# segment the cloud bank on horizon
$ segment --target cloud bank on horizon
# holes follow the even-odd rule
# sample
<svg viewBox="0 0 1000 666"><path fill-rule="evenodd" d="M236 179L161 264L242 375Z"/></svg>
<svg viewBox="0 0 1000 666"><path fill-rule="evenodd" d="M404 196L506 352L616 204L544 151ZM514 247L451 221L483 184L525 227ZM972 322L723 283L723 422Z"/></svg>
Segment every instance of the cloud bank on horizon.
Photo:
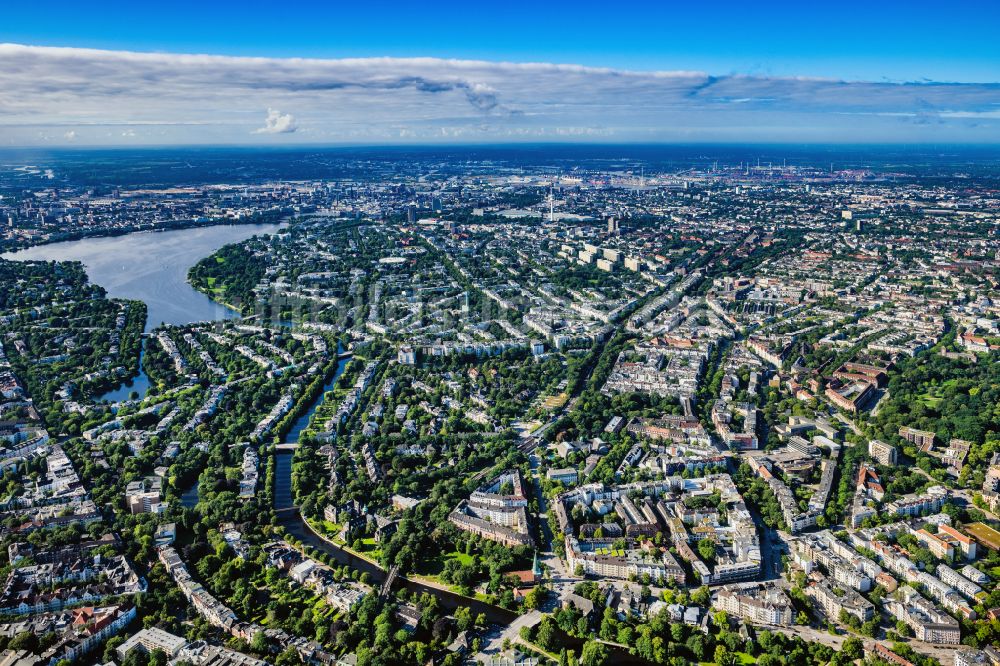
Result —
<svg viewBox="0 0 1000 666"><path fill-rule="evenodd" d="M648 72L541 63L519 63L413 58L299 59L146 53L0 44L0 145L304 144L341 143L462 143L522 141L721 142L847 142L1000 143L1000 82L975 83L858 81L737 75L714 76L698 72Z"/></svg>

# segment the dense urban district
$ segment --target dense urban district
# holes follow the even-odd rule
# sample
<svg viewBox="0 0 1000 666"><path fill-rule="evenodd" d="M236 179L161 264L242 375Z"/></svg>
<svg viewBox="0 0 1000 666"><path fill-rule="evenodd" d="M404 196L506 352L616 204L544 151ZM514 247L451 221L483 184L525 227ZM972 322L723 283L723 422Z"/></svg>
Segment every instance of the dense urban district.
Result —
<svg viewBox="0 0 1000 666"><path fill-rule="evenodd" d="M267 221L286 222L279 232L222 247L190 268L189 283L243 318L147 327L145 303L109 297L79 263L0 261L0 576L0 666L170 665L609 664L1000 664L1000 242L1000 193L995 180L962 173L717 164L693 169L526 168L474 163L365 170L337 179L133 187L7 182L0 204L4 248L143 230Z"/></svg>

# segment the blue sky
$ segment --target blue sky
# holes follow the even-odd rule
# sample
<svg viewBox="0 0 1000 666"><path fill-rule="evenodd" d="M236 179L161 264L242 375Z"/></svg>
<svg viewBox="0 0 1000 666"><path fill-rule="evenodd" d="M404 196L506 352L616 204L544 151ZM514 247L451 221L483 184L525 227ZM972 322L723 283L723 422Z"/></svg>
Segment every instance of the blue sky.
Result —
<svg viewBox="0 0 1000 666"><path fill-rule="evenodd" d="M702 70L715 74L735 73L879 80L993 81L1000 72L1000 2L954 2L746 2L509 2L280 2L269 1L81 2L77 0L6 3L0 33L3 41L29 44L254 56L330 58L384 56L556 62L634 69Z"/></svg>
<svg viewBox="0 0 1000 666"><path fill-rule="evenodd" d="M0 42L19 46L0 53L0 84L26 98L0 101L0 144L103 143L359 143L562 139L648 141L793 141L1000 142L1000 2L794 2L635 3L319 2L77 2L8 3L0 23ZM500 62L586 66L580 71L508 67ZM276 69L303 80L293 88L273 76ZM691 72L701 77L683 81L653 73ZM198 62L184 61L184 54L231 56ZM132 58L133 52L158 54L156 62ZM635 85L636 101L628 106L630 85ZM28 49L23 47L67 47L72 50ZM829 82L818 90L812 79Z"/></svg>

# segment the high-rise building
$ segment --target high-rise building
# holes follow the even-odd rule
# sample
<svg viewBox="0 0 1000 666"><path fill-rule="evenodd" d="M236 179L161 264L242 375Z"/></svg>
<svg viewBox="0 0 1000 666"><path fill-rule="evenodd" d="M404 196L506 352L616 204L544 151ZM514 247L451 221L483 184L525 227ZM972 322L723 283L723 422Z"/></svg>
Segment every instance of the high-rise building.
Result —
<svg viewBox="0 0 1000 666"><path fill-rule="evenodd" d="M895 447L877 439L874 439L869 442L869 447L868 451L870 456L881 464L887 466L895 465L897 460L897 451Z"/></svg>

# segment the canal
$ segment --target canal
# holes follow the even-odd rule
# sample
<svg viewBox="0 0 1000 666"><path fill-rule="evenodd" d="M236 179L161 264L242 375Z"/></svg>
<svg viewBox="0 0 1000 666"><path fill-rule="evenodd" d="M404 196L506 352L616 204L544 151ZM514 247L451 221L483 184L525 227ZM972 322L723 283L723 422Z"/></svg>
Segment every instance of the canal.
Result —
<svg viewBox="0 0 1000 666"><path fill-rule="evenodd" d="M284 438L284 442L290 444L298 443L301 433L308 427L313 415L326 399L327 393L331 391L351 360L351 356L343 356L344 350L338 341L337 352L339 359L337 366L334 372L324 384L322 392L303 414L295 420Z"/></svg>
<svg viewBox="0 0 1000 666"><path fill-rule="evenodd" d="M38 246L1 256L11 260L81 261L91 281L104 287L110 297L142 300L148 307L146 333L162 323L173 325L238 318L238 313L215 302L188 285L187 274L190 267L222 246L244 240L252 236L277 233L283 224L216 226L150 233L142 232L113 237L93 238ZM283 450L276 453L274 500L280 524L289 535L328 555L335 561L369 574L375 584L385 581L386 571L376 564L352 554L314 533L299 515L292 496L292 452ZM466 606L476 615L482 614L494 625L508 625L519 616L515 612L400 576L396 582L412 592L433 594L447 611ZM346 368L349 358L343 358L318 398L293 424L285 438L286 443L297 443L315 413ZM126 399L133 390L143 397L151 384L140 359L140 373L113 390L97 397L99 401L117 402ZM198 481L181 495L181 505L190 508L198 503ZM613 663L643 663L627 653L611 647ZM564 636L567 647L579 649L581 640Z"/></svg>
<svg viewBox="0 0 1000 666"><path fill-rule="evenodd" d="M383 568L365 559L357 556L320 537L305 522L299 513L293 499L292 484L292 465L293 451L280 450L275 453L275 477L274 500L280 524L288 534L308 545L328 555L339 563L369 574L375 584L385 581L386 572ZM430 593L438 597L444 607L452 610L461 606L469 607L475 614L484 614L488 621L499 624L508 624L516 618L517 614L502 608L399 576L398 581L411 591ZM349 359L342 359L322 394L303 416L296 420L285 439L286 443L296 443L301 433L307 426L312 416L325 399L327 392L343 372Z"/></svg>
<svg viewBox="0 0 1000 666"><path fill-rule="evenodd" d="M98 396L94 398L95 402L102 402L115 403L128 400L133 390L137 395L137 400L143 400L151 384L150 380L143 367L146 346L148 339L144 337L141 343L138 364L138 373L137 375L122 382L118 387Z"/></svg>
<svg viewBox="0 0 1000 666"><path fill-rule="evenodd" d="M274 502L279 524L288 535L313 548L328 555L333 561L369 575L373 584L379 585L386 580L386 570L369 560L359 557L317 534L303 519L294 501L292 487L292 471L293 451L280 450L275 452L275 475ZM501 626L509 625L519 617L518 613L469 597L464 596L399 575L395 582L411 592L428 593L437 597L443 608L452 611L460 607L468 607L474 616L482 614L490 623ZM343 372L349 359L342 359L333 375L316 401L293 425L285 439L286 443L297 443L301 432L307 427L312 416L325 399L328 391ZM608 645L612 663L627 665L648 663L616 646ZM580 653L584 640L559 632L561 644Z"/></svg>

